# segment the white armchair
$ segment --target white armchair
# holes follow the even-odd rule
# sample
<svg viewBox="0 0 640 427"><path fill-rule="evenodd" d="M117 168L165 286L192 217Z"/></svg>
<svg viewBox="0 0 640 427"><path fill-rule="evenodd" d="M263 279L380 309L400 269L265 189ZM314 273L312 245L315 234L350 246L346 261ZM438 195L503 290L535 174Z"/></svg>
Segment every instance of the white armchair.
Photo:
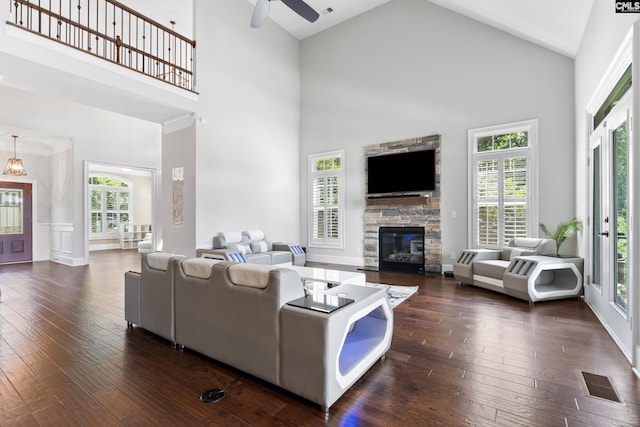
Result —
<svg viewBox="0 0 640 427"><path fill-rule="evenodd" d="M154 251L153 244L152 233L146 233L146 234L142 241L138 242L138 251L140 254L149 253Z"/></svg>

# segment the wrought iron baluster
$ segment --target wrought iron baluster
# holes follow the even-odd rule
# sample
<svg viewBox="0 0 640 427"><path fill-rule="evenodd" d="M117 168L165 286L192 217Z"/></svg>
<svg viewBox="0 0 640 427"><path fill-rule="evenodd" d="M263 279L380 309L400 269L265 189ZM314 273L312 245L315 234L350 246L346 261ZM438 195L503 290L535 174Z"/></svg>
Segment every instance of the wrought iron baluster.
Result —
<svg viewBox="0 0 640 427"><path fill-rule="evenodd" d="M91 33L89 32L87 32L87 49L90 53L92 51L91 40ZM90 24L90 0L87 0L87 26L91 25Z"/></svg>
<svg viewBox="0 0 640 427"><path fill-rule="evenodd" d="M94 0L66 0L65 4L61 1L49 0L47 4L41 0L10 0L10 5L15 17L7 24L24 29L94 55L180 87L193 90L195 42L175 32L175 22L171 21L171 29L131 9L115 0Z"/></svg>

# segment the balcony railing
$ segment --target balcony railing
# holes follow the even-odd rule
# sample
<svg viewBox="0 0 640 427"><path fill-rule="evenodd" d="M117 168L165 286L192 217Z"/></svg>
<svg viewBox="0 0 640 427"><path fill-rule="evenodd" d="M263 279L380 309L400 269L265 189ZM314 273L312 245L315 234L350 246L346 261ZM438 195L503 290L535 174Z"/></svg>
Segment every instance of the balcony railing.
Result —
<svg viewBox="0 0 640 427"><path fill-rule="evenodd" d="M106 60L190 91L195 91L194 59L196 42L116 1L107 0L10 0L14 21L6 23Z"/></svg>

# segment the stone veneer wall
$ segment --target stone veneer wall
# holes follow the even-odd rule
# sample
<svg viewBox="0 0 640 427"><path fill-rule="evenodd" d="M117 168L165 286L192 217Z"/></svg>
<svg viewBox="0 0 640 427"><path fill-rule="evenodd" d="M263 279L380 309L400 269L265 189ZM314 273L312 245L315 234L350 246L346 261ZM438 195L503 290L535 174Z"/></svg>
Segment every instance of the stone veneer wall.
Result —
<svg viewBox="0 0 640 427"><path fill-rule="evenodd" d="M369 199L366 200L364 216L364 259L365 267L374 268L379 268L378 249L378 235L379 227L387 226L392 227L414 226L425 228L425 239L424 243L425 259L425 273L441 273L442 256L441 239L440 188L440 134L424 137L367 146L365 148L365 157L388 153L393 153L431 149L436 149L436 190L420 193L425 197L412 197Z"/></svg>

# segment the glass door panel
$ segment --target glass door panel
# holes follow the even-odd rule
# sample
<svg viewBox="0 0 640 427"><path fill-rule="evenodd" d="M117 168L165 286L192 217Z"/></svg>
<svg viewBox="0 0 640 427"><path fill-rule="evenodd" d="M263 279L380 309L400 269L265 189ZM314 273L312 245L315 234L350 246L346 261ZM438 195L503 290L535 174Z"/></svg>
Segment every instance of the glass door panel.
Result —
<svg viewBox="0 0 640 427"><path fill-rule="evenodd" d="M602 255L602 243L601 239L602 227L602 218L601 211L602 201L601 196L602 192L601 177L601 146L599 142L592 150L593 167L592 172L592 232L591 237L592 241L591 256L592 260L591 267L592 285L601 292L601 287L602 281L601 277Z"/></svg>
<svg viewBox="0 0 640 427"><path fill-rule="evenodd" d="M4 235L15 234L23 234L23 193L22 189L0 189L0 234Z"/></svg>
<svg viewBox="0 0 640 427"><path fill-rule="evenodd" d="M613 271L614 295L613 302L626 315L628 311L628 265L627 261L628 255L627 247L628 225L628 199L627 195L628 177L627 169L628 159L628 138L627 125L626 121L613 131L612 138L613 147L612 152L612 176L614 181L612 198L614 211L613 215L612 232L614 255Z"/></svg>

